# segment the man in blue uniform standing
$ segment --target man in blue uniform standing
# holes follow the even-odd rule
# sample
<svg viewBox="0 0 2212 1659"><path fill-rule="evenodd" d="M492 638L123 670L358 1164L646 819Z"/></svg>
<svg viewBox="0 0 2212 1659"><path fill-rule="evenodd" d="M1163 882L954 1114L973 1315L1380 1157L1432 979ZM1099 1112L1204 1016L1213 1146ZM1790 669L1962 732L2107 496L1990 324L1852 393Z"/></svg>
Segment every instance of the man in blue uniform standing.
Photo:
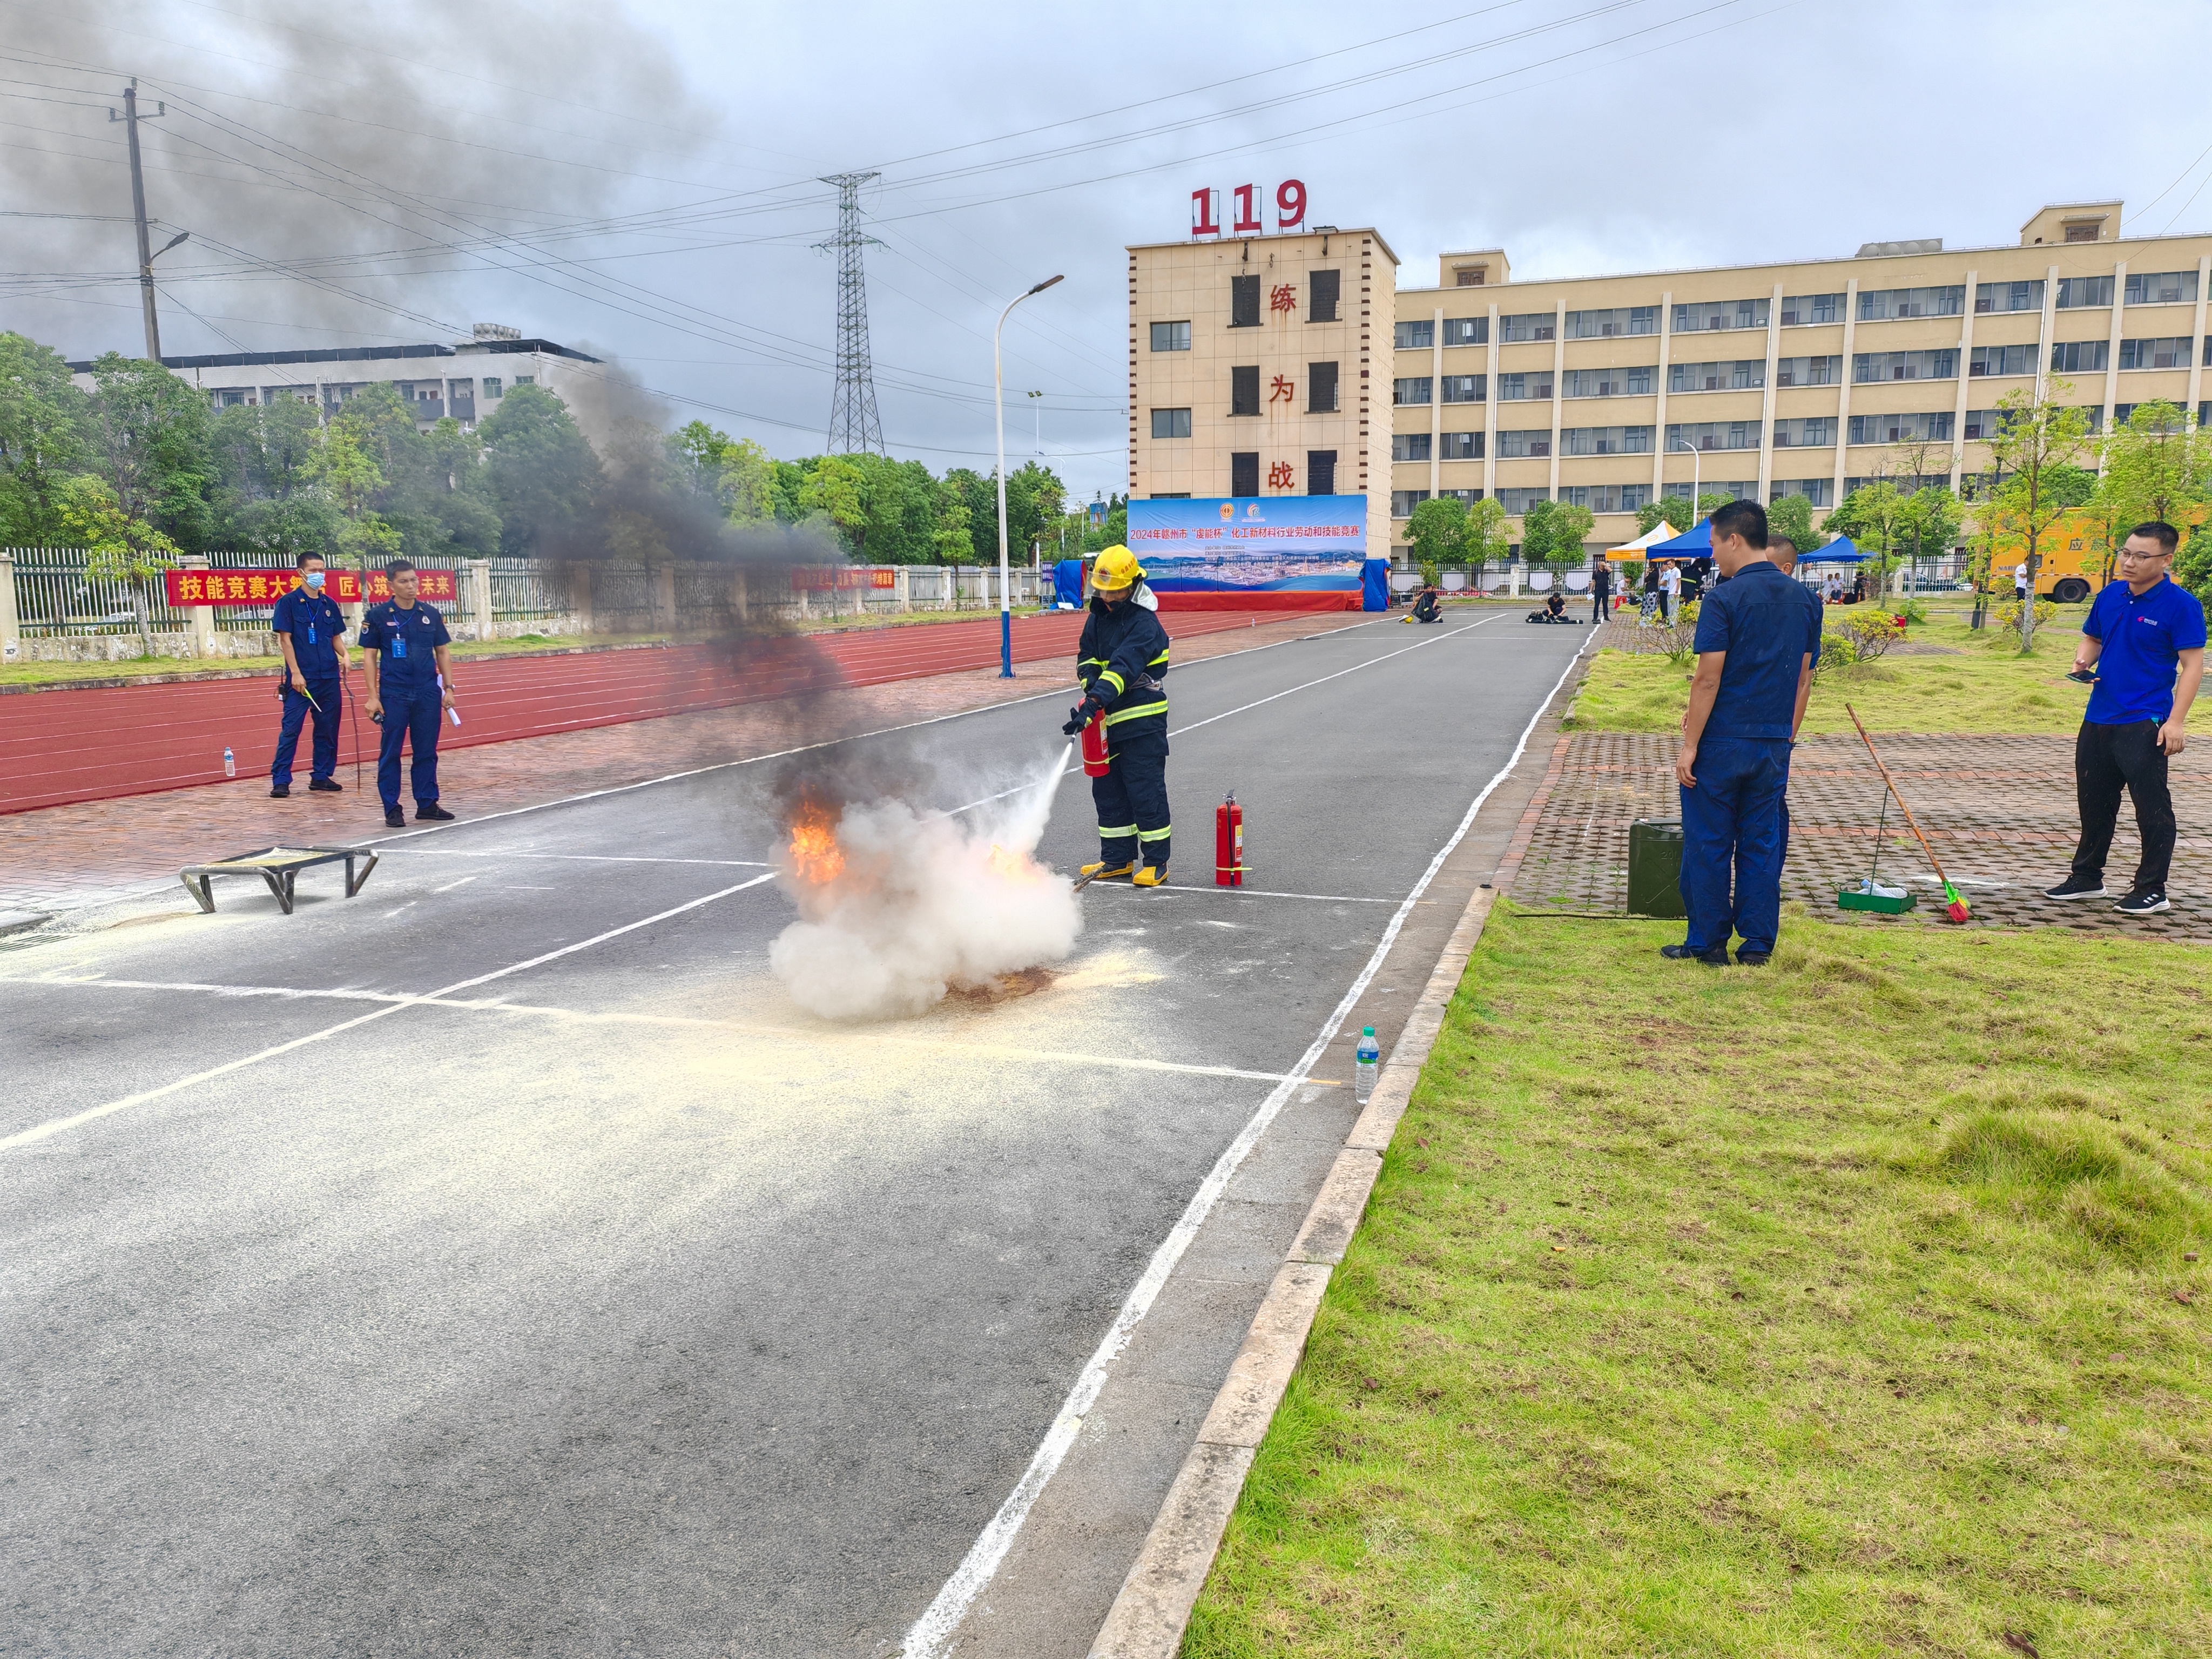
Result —
<svg viewBox="0 0 2212 1659"><path fill-rule="evenodd" d="M1784 826L1784 806L1791 746L1809 695L1813 662L1820 645L1818 617L1797 588L1768 558L1765 514L1755 501L1737 500L1711 515L1710 536L1722 580L1701 604L1694 641L1698 657L1677 764L1684 831L1680 887L1689 922L1685 942L1662 947L1662 956L1725 966L1731 934L1741 935L1736 962L1752 967L1767 963L1778 933Z"/></svg>
<svg viewBox="0 0 2212 1659"><path fill-rule="evenodd" d="M2166 574L2179 538L2175 527L2160 520L2141 524L2128 536L2118 560L2118 577L2100 591L2083 624L2072 678L2094 678L2075 755L2081 836L2069 878L2044 894L2055 901L2104 896L2104 874L2124 787L2133 799L2142 850L2130 890L2113 907L2124 915L2148 915L2171 908L2166 888L2178 834L2168 782L2168 761L2185 748L2185 721L2203 674L2207 632L2203 605Z"/></svg>
<svg viewBox="0 0 2212 1659"><path fill-rule="evenodd" d="M388 828L405 827L399 804L401 745L404 740L411 746L410 781L417 822L451 820L453 815L438 805L437 746L444 710L453 706L447 629L437 610L418 599L419 579L412 562L398 559L385 569L394 597L368 610L357 641L364 651L367 713L382 724L377 778Z"/></svg>
<svg viewBox="0 0 2212 1659"><path fill-rule="evenodd" d="M1135 886L1158 887L1167 881L1171 825L1164 773L1168 754L1164 682L1170 643L1139 563L1127 546L1116 545L1100 553L1092 573L1092 595L1079 649L1078 673L1086 693L1062 731L1073 736L1103 712L1110 769L1091 781L1101 842L1101 861L1082 866L1082 874L1096 878L1130 875Z"/></svg>
<svg viewBox="0 0 2212 1659"><path fill-rule="evenodd" d="M276 601L271 623L285 665L278 695L283 707L281 728L270 772L272 799L288 798L297 744L304 723L313 716L310 792L337 793L343 787L334 780L345 662L342 637L345 620L337 605L325 593L325 564L320 555L303 552L295 562L301 583Z"/></svg>

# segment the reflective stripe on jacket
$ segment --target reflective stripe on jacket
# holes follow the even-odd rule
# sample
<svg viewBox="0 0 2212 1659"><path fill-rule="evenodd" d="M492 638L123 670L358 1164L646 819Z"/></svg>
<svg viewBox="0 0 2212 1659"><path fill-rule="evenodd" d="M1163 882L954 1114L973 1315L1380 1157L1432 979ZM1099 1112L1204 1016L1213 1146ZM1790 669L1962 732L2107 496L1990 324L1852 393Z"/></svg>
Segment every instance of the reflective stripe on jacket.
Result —
<svg viewBox="0 0 2212 1659"><path fill-rule="evenodd" d="M1078 674L1088 692L1107 706L1106 724L1112 728L1132 721L1157 720L1164 728L1168 703L1164 683L1170 659L1170 641L1155 611L1133 599L1115 611L1094 595L1079 647Z"/></svg>

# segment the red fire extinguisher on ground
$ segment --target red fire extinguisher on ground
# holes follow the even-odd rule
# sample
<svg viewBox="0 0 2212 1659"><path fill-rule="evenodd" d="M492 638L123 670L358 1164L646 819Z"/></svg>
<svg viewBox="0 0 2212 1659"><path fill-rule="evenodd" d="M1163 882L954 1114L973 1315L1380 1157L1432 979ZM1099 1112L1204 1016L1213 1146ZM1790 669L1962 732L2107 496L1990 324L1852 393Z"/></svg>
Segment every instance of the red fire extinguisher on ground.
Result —
<svg viewBox="0 0 2212 1659"><path fill-rule="evenodd" d="M1085 775L1095 778L1107 775L1109 770L1108 739L1104 728L1104 713L1103 709L1083 728L1080 738L1083 768Z"/></svg>
<svg viewBox="0 0 2212 1659"><path fill-rule="evenodd" d="M1243 811L1231 793L1216 811L1216 843L1217 886L1242 886L1245 872L1243 842Z"/></svg>

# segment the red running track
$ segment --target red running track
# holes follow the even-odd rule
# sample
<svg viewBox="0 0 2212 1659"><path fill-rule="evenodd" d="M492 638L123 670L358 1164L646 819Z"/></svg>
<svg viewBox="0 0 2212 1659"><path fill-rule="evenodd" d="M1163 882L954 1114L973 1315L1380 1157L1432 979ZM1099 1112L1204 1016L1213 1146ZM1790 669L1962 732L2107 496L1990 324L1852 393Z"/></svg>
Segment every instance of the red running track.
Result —
<svg viewBox="0 0 2212 1659"><path fill-rule="evenodd" d="M464 661L457 675L463 726L446 728L441 748L469 746L725 707L842 686L862 686L992 666L999 659L999 623L994 617L726 644L702 644ZM281 718L274 676L113 688L45 690L0 696L0 813L224 781L222 750L233 750L240 778L267 775ZM1012 654L1021 662L1073 654L1084 617L1073 611L1016 619ZM1190 635L1254 625L1253 615L1204 613L1178 617L1174 631ZM355 760L355 718L341 721L339 757L348 766ZM362 761L374 763L377 731L363 718L358 720ZM310 737L303 731L295 786L304 787ZM348 680L353 694L362 689L358 665Z"/></svg>

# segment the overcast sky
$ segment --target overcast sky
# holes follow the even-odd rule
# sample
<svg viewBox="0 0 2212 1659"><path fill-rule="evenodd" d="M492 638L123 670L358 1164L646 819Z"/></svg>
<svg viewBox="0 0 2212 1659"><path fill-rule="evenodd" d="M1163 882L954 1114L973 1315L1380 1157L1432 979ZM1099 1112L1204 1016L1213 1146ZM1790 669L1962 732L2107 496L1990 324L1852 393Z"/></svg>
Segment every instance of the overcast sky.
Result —
<svg viewBox="0 0 2212 1659"><path fill-rule="evenodd" d="M1362 8L1306 3L729 7L621 0L397 0L374 11L277 0L0 0L0 322L79 356L141 349L122 128L106 118L129 75L171 112L144 127L149 214L194 240L161 259L165 353L449 340L489 320L589 349L657 394L671 422L699 416L789 458L820 451L831 396L836 291L830 172L880 170L863 195L877 391L888 448L932 465L990 465L990 327L1007 297L1057 271L1067 281L1024 306L1006 331L1009 462L1042 450L1080 499L1123 483L1124 244L1185 235L1192 189L1304 181L1311 222L1377 226L1403 260L1402 285L1433 284L1439 250L1504 245L1523 277L1847 254L1865 240L1941 235L1950 246L2008 243L2045 202L2124 197L2129 234L2212 228L2212 118L2185 76L2166 90L2159 67L2212 59L2212 8L2124 3L1927 6L1893 0L1454 0Z"/></svg>

